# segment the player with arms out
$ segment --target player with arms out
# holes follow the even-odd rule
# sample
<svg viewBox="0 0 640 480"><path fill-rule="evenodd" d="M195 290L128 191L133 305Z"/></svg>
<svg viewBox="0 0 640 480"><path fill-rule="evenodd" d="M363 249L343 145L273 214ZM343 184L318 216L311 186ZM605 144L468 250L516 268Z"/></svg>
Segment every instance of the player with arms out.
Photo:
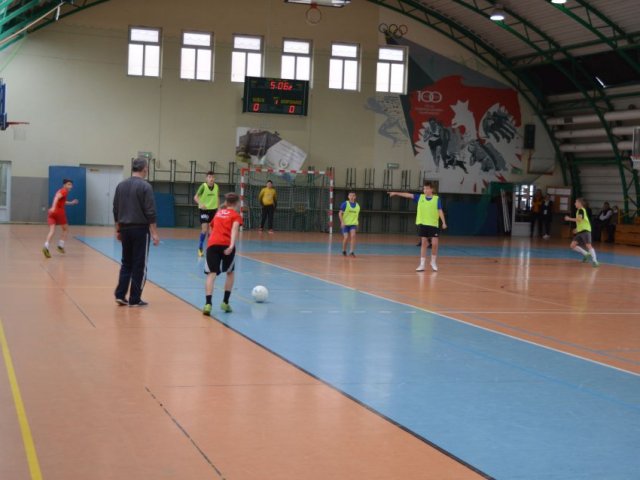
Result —
<svg viewBox="0 0 640 480"><path fill-rule="evenodd" d="M583 198L577 198L575 202L576 212L576 217L565 216L563 220L570 222L575 222L576 224L575 235L570 245L571 249L579 253L583 256L582 262L592 261L593 267L599 267L595 250L592 245L590 220L585 207L585 203ZM579 245L584 245L587 250L586 250Z"/></svg>
<svg viewBox="0 0 640 480"><path fill-rule="evenodd" d="M235 193L228 193L225 197L225 204L215 215L211 223L211 233L209 237L206 254L205 271L206 277L205 290L206 302L203 308L203 314L209 316L212 308L212 298L215 278L221 273L226 273L223 301L220 306L223 311L229 314L232 310L229 301L234 282L236 244L239 233L239 229L243 222L242 217L239 213L239 196Z"/></svg>
<svg viewBox="0 0 640 480"><path fill-rule="evenodd" d="M355 192L349 192L347 201L343 202L341 205L338 213L341 225L341 230L343 234L342 251L343 256L347 255L346 249L348 240L350 239L350 256L355 257L356 232L358 224L360 208L359 204L356 201L356 196Z"/></svg>
<svg viewBox="0 0 640 480"><path fill-rule="evenodd" d="M446 229L447 227L439 196L433 193L432 184L428 181L424 181L423 194L414 194L407 192L388 192L390 197L396 196L411 199L417 204L416 224L418 227L418 233L421 238L421 244L420 263L415 271L421 272L425 270L426 254L428 239L432 239L432 247L430 264L433 271L438 271L437 262L438 245L439 245L438 239L440 230L438 221L442 221L442 229Z"/></svg>
<svg viewBox="0 0 640 480"><path fill-rule="evenodd" d="M64 179L62 188L59 189L54 196L51 207L49 208L47 221L49 226L49 230L42 252L46 258L51 258L51 254L49 248L49 244L54 235L56 225L60 225L62 229L62 234L58 242L57 249L60 253L65 253L64 247L68 232L68 224L65 211L65 205L76 205L80 202L76 199L69 201L67 199L69 193L73 187L73 182L69 179Z"/></svg>
<svg viewBox="0 0 640 480"><path fill-rule="evenodd" d="M206 236L210 231L210 223L216 214L219 204L219 188L215 181L215 176L213 170L206 173L206 181L198 189L194 197L194 201L198 204L201 229L199 240L198 254L200 257L204 255L203 247Z"/></svg>

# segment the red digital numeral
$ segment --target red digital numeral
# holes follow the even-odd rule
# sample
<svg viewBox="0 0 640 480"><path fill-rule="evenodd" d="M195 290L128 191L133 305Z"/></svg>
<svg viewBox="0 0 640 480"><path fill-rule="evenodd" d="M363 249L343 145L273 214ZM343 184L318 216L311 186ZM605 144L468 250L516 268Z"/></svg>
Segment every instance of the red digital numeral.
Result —
<svg viewBox="0 0 640 480"><path fill-rule="evenodd" d="M288 108L288 113L291 114L295 113L295 105L290 105Z"/></svg>
<svg viewBox="0 0 640 480"><path fill-rule="evenodd" d="M258 112L260 108L260 104L258 103L253 103L252 108L252 109L254 112Z"/></svg>

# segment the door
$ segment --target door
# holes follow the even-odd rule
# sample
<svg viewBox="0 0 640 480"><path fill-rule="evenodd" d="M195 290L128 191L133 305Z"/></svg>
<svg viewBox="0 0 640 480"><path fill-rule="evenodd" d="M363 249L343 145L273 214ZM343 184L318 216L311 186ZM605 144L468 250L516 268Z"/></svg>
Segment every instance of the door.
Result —
<svg viewBox="0 0 640 480"><path fill-rule="evenodd" d="M87 199L87 224L92 225L113 225L113 199L116 187L123 178L123 167L112 165L90 165L85 164L80 165L86 169Z"/></svg>
<svg viewBox="0 0 640 480"><path fill-rule="evenodd" d="M0 161L0 222L10 222L10 210L11 188L11 162Z"/></svg>

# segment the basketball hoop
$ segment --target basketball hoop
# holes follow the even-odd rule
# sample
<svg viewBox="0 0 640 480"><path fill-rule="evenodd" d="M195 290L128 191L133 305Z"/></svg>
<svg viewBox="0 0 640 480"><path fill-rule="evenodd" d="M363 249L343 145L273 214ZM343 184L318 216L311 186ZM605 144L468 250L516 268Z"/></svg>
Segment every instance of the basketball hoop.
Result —
<svg viewBox="0 0 640 480"><path fill-rule="evenodd" d="M319 8L317 3L313 2L308 9L305 14L306 22L310 25L314 26L320 23L322 19L322 14Z"/></svg>

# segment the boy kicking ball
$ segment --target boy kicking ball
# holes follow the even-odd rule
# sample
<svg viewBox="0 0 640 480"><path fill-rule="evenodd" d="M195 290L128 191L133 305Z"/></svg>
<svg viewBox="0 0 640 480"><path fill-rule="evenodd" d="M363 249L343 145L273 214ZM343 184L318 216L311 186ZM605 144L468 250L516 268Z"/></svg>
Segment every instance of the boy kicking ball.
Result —
<svg viewBox="0 0 640 480"><path fill-rule="evenodd" d="M205 268L206 279L205 290L206 302L202 311L204 315L210 316L212 308L212 296L216 277L221 273L226 273L223 302L220 307L225 313L230 313L232 309L229 302L234 279L236 244L240 225L242 225L242 217L239 213L239 196L235 193L228 193L225 197L225 203L222 208L218 210L211 222L211 231L207 246Z"/></svg>
<svg viewBox="0 0 640 480"><path fill-rule="evenodd" d="M78 205L78 200L67 201L67 197L73 186L73 182L68 179L64 179L62 188L59 189L54 196L51 207L49 208L47 221L49 226L49 231L42 250L45 258L51 258L50 247L50 243L55 233L56 225L60 225L62 230L62 234L58 242L57 249L60 253L65 253L64 247L68 232L68 224L65 211L65 205Z"/></svg>

